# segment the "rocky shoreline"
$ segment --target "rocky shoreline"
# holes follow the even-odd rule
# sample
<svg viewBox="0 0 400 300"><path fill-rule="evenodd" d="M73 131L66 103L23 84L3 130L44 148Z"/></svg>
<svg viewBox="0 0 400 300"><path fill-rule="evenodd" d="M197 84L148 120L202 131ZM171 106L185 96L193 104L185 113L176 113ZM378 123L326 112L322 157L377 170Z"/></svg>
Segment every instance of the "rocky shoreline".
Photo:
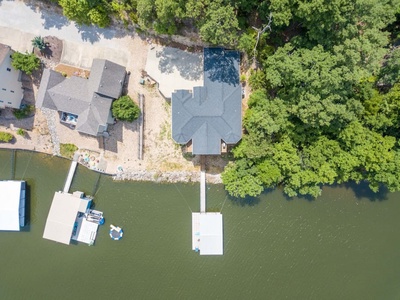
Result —
<svg viewBox="0 0 400 300"><path fill-rule="evenodd" d="M120 181L125 181L123 180L132 181L142 181L164 183L176 183L181 182L185 183L194 182L200 182L200 172L174 171L168 171L164 172L156 171L132 171L130 172L123 172L116 174L112 175L113 180ZM215 184L221 184L222 182L220 174L207 174L206 177L208 183Z"/></svg>

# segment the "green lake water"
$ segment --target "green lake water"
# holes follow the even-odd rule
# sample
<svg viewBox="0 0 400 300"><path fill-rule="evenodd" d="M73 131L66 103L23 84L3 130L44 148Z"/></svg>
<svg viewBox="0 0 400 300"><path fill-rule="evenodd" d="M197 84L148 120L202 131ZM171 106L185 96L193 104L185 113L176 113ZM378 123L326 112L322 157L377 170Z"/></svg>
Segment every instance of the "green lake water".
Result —
<svg viewBox="0 0 400 300"><path fill-rule="evenodd" d="M15 163L15 179L25 179L30 187L29 224L22 232L0 232L0 299L248 299L400 299L400 193L371 194L364 184L324 188L323 196L314 201L301 198L287 199L279 189L266 192L260 198L238 201L228 198L222 185L208 185L207 190L207 208L214 211L222 210L224 221L224 256L200 256L191 249L191 211L199 211L199 184L167 184L118 182L79 166L70 191L79 190L94 196L95 207L105 213L106 225L99 228L97 239L94 247L81 244L68 246L43 239L42 235L54 192L62 189L69 169L70 161L36 153L17 151ZM0 149L0 179L11 179L11 151ZM109 223L124 228L124 238L114 242L108 237Z"/></svg>

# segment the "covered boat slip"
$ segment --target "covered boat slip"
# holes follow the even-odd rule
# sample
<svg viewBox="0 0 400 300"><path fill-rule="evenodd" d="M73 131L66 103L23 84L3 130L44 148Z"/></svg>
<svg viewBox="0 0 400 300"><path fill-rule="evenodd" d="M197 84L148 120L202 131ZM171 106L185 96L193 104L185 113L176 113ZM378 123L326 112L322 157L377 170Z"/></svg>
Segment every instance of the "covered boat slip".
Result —
<svg viewBox="0 0 400 300"><path fill-rule="evenodd" d="M20 227L23 227L25 224L25 212L26 190L26 181L9 181L0 181L0 230L9 231L20 231Z"/></svg>
<svg viewBox="0 0 400 300"><path fill-rule="evenodd" d="M192 249L200 252L200 255L223 255L223 221L221 213L192 213Z"/></svg>
<svg viewBox="0 0 400 300"><path fill-rule="evenodd" d="M98 227L99 225L96 223L88 221L86 220L85 215L81 215L76 218L75 228L74 226L74 228L72 238L74 240L85 243L90 245L93 244L96 238Z"/></svg>
<svg viewBox="0 0 400 300"><path fill-rule="evenodd" d="M72 194L61 192L56 192L54 196L53 200L46 223L43 238L69 245L72 237L72 239L90 244L93 244L97 232L98 224L88 221L85 214L89 211L91 199L85 198L83 192L75 192Z"/></svg>

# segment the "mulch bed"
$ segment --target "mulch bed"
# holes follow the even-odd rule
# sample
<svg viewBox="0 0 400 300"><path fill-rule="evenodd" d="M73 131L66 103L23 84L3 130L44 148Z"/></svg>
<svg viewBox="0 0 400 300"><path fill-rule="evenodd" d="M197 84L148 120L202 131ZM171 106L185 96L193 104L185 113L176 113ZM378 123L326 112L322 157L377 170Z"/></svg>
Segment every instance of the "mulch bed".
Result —
<svg viewBox="0 0 400 300"><path fill-rule="evenodd" d="M43 38L47 46L45 50L41 51L39 49L35 48L34 47L34 52L41 60L42 61L46 68L54 68L60 62L63 48L63 44L61 40L53 36L47 36Z"/></svg>
<svg viewBox="0 0 400 300"><path fill-rule="evenodd" d="M68 65L63 64L59 64L53 69L56 71L66 75L66 77L77 76L85 78L88 78L90 74L91 73L87 70Z"/></svg>

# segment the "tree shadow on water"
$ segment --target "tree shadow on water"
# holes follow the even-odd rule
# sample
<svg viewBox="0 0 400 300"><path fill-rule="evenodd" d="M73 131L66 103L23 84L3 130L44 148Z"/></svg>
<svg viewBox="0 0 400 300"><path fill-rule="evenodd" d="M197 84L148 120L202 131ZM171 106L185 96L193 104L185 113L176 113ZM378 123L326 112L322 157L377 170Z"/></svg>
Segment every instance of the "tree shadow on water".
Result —
<svg viewBox="0 0 400 300"><path fill-rule="evenodd" d="M254 206L260 203L260 198L247 196L244 198L235 197L231 196L228 193L228 198L234 205L243 206L241 207L248 206Z"/></svg>
<svg viewBox="0 0 400 300"><path fill-rule="evenodd" d="M338 187L342 186L353 191L355 196L358 200L367 199L371 201L381 201L388 200L388 198L389 190L384 185L380 186L379 191L376 193L371 190L367 181L363 181L359 183L353 182L348 182L342 185L338 185Z"/></svg>

